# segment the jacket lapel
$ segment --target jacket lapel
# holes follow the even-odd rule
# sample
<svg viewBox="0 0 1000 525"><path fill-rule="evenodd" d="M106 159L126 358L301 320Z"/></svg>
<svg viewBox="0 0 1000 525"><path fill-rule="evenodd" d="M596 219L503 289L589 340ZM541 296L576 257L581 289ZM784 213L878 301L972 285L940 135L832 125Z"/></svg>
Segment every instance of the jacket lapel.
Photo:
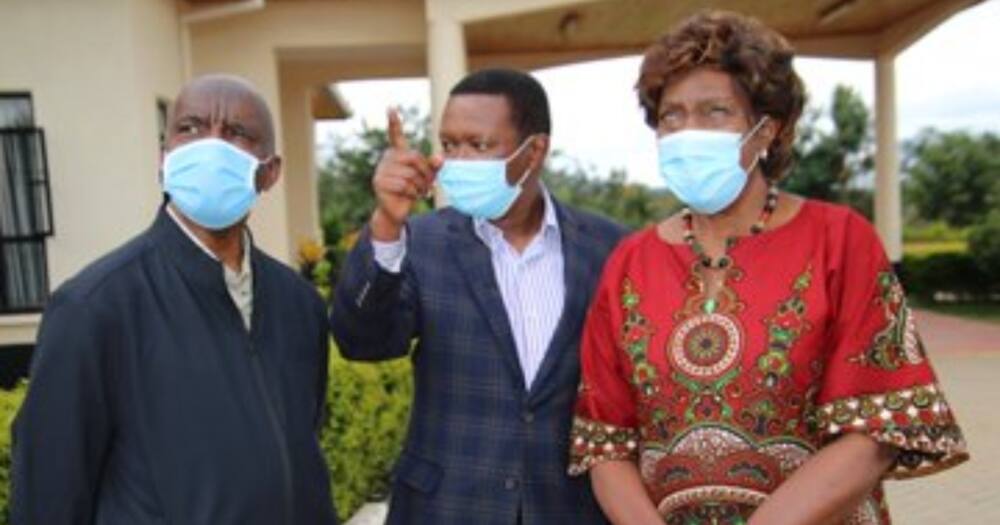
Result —
<svg viewBox="0 0 1000 525"><path fill-rule="evenodd" d="M567 348L574 338L578 336L582 328L584 316L587 306L590 258L587 256L585 243L586 239L585 226L576 220L572 213L556 203L557 216L560 223L564 268L565 299L562 313L538 373L533 382L530 398L535 400L553 385L548 376L553 374L567 350L577 350Z"/></svg>
<svg viewBox="0 0 1000 525"><path fill-rule="evenodd" d="M516 346L510 327L510 323L496 279L494 272L491 253L485 245L474 233L471 219L455 212L449 219L449 242L452 254L460 267L462 275L500 347L502 357L509 367L522 391L524 390L524 377L517 353Z"/></svg>

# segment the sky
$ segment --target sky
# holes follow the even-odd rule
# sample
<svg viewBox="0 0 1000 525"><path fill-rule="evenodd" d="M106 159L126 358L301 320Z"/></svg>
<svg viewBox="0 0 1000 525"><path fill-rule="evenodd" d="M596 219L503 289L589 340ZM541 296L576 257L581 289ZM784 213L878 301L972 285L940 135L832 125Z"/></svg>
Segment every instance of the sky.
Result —
<svg viewBox="0 0 1000 525"><path fill-rule="evenodd" d="M1000 132L1000 12L1000 0L989 0L948 20L896 58L897 107L897 129L901 142L914 137L924 128ZM605 175L613 169L625 169L629 180L662 187L656 172L655 134L645 126L633 88L641 57L633 56L538 70L533 72L548 92L553 125L552 148L562 153L563 162L576 163L597 175ZM353 113L351 119L317 124L316 136L322 151L329 151L332 137L351 137L366 124L383 128L387 105L418 108L423 114L429 113L429 85L425 78L347 82L335 85ZM874 100L874 63L870 61L796 58L795 67L807 86L810 107L827 110L836 84L851 86L871 108Z"/></svg>

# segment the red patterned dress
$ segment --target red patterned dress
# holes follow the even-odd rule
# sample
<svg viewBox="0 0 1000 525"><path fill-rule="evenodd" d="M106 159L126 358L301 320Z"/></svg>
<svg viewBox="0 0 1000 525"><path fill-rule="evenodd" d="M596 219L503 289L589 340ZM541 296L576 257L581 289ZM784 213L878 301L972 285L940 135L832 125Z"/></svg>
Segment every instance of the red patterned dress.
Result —
<svg viewBox="0 0 1000 525"><path fill-rule="evenodd" d="M869 222L846 208L808 200L790 222L770 231L740 240L729 252L734 264L725 271L722 289L708 308L694 254L689 246L668 244L651 227L624 241L610 257L586 322L582 350L582 379L572 434L570 473L578 475L604 459L636 460L648 493L668 524L710 523L743 524L757 506L825 443L846 432L862 432L901 450L887 477L904 478L931 473L967 460L965 443L928 362L901 287ZM890 524L890 518L879 486L848 519L849 524Z"/></svg>

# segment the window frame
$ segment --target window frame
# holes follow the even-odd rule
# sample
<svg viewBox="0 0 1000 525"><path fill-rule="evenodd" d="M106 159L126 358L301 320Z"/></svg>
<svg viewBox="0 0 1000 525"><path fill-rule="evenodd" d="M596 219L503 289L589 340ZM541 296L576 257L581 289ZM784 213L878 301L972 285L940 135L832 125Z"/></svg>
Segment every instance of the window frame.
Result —
<svg viewBox="0 0 1000 525"><path fill-rule="evenodd" d="M55 226L47 142L44 129L36 125L34 120L35 110L33 97L29 91L2 91L0 95L0 103L5 99L26 99L28 104L28 120L13 126L0 126L0 136L11 134L38 137L27 140L34 140L37 145L37 158L41 160L38 169L26 176L24 183L28 185L27 194L30 202L33 226L39 230L28 233L5 234L0 231L0 291L3 295L0 299L0 315L16 315L37 313L43 311L51 294L46 240L55 234ZM40 304L10 306L6 304L8 295L6 280L8 273L15 270L8 270L4 251L8 246L19 247L18 245L27 246L29 250L38 250L30 253L33 261L38 263L37 272L40 278L36 283L40 298ZM44 205L46 209L41 212L36 208L40 205ZM8 181L0 181L6 185Z"/></svg>

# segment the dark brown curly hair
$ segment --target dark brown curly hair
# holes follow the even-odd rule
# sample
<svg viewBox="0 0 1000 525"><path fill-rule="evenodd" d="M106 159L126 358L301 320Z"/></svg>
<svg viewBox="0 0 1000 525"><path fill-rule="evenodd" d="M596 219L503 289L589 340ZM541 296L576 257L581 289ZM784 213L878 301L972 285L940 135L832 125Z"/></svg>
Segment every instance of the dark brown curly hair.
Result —
<svg viewBox="0 0 1000 525"><path fill-rule="evenodd" d="M767 159L761 159L761 169L770 180L779 180L791 166L796 124L801 114L805 99L804 85L792 66L794 51L786 39L754 18L727 11L704 10L686 19L651 45L645 52L636 89L648 125L656 130L658 121L658 107L664 87L693 69L706 66L716 68L731 75L747 96L756 118L766 115L782 124L777 136L768 149Z"/></svg>

